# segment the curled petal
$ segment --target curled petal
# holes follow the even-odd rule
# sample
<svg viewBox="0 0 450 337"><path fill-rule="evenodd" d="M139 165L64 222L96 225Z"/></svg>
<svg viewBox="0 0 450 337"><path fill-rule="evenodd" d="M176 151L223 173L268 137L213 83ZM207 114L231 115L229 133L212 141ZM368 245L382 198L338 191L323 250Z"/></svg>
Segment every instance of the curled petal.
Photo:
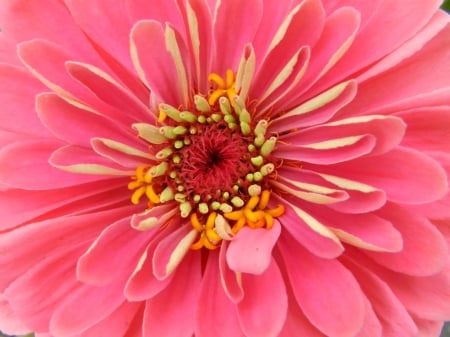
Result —
<svg viewBox="0 0 450 337"><path fill-rule="evenodd" d="M275 221L273 226L270 230L264 229L251 229L247 227L242 228L230 244L227 251L227 261L231 269L236 272L247 273L258 275L262 274L268 267L270 263L272 254L272 250L281 232L281 226L278 221Z"/></svg>

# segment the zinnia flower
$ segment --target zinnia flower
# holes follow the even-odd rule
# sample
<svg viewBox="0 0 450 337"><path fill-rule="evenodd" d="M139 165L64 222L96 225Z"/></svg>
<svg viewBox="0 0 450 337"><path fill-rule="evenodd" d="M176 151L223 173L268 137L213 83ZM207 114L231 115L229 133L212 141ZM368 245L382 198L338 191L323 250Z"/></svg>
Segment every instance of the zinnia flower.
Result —
<svg viewBox="0 0 450 337"><path fill-rule="evenodd" d="M392 337L437 336L444 320L450 318L449 205L447 174L450 168L450 17L439 9L440 1L270 0L0 0L0 122L0 221L0 328L14 334L34 331L38 337L88 337L95 336L150 337L320 337Z"/></svg>

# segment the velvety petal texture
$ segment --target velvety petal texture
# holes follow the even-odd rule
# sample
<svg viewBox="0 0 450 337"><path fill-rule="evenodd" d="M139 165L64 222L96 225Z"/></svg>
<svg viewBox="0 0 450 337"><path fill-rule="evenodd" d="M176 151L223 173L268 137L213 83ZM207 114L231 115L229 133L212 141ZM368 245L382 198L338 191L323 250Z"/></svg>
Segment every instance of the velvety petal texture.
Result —
<svg viewBox="0 0 450 337"><path fill-rule="evenodd" d="M0 0L0 291L0 331L16 336L33 332L38 337L437 337L444 321L450 319L450 16L439 9L440 0L245 0Z"/></svg>

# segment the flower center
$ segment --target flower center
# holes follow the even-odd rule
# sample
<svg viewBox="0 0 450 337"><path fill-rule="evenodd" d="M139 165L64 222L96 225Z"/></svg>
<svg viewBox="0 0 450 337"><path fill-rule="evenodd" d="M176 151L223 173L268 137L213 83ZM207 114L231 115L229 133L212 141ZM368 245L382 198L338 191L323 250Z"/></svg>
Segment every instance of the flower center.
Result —
<svg viewBox="0 0 450 337"><path fill-rule="evenodd" d="M186 193L192 196L196 194L200 195L205 202L209 195L226 191L232 193L232 187L239 179L242 172L246 172L252 169L248 163L249 155L247 151L247 142L237 134L228 128L223 121L206 126L200 125L196 130L196 134L188 136L190 146L185 146L179 151L180 155L183 159L177 168L179 173L178 175L183 182Z"/></svg>
<svg viewBox="0 0 450 337"><path fill-rule="evenodd" d="M238 97L234 88L234 74L229 69L225 80L215 73L208 76L212 86L208 96L194 95L193 106L184 110L165 104L159 104L160 114L159 121L165 124L158 128L152 125L140 124L138 128L139 135L157 149L155 164L147 167L138 167L128 187L133 191L131 201L138 205L144 196L148 201L148 207L152 208L156 204L177 201L181 217L190 219L192 226L199 232L199 239L191 248L196 249L204 247L210 249L217 248L222 240L230 240L244 225L253 228L271 228L275 217L280 216L285 211L282 205L272 209L268 208L270 193L269 180L275 173L275 163L271 155L276 143L276 137L267 133L268 122L264 120L255 121L243 102Z"/></svg>

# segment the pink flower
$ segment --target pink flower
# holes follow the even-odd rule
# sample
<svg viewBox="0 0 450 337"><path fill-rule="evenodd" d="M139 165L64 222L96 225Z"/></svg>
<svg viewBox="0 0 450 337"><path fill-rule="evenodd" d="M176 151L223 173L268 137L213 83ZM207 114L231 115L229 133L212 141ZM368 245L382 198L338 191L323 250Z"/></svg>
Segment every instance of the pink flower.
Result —
<svg viewBox="0 0 450 337"><path fill-rule="evenodd" d="M86 337L97 336L148 337L294 337L392 337L437 336L443 321L450 318L450 267L447 241L450 237L450 201L447 176L450 166L450 17L438 9L441 1L351 0L64 0L0 0L0 143L0 328L9 333L35 331L37 337Z"/></svg>

